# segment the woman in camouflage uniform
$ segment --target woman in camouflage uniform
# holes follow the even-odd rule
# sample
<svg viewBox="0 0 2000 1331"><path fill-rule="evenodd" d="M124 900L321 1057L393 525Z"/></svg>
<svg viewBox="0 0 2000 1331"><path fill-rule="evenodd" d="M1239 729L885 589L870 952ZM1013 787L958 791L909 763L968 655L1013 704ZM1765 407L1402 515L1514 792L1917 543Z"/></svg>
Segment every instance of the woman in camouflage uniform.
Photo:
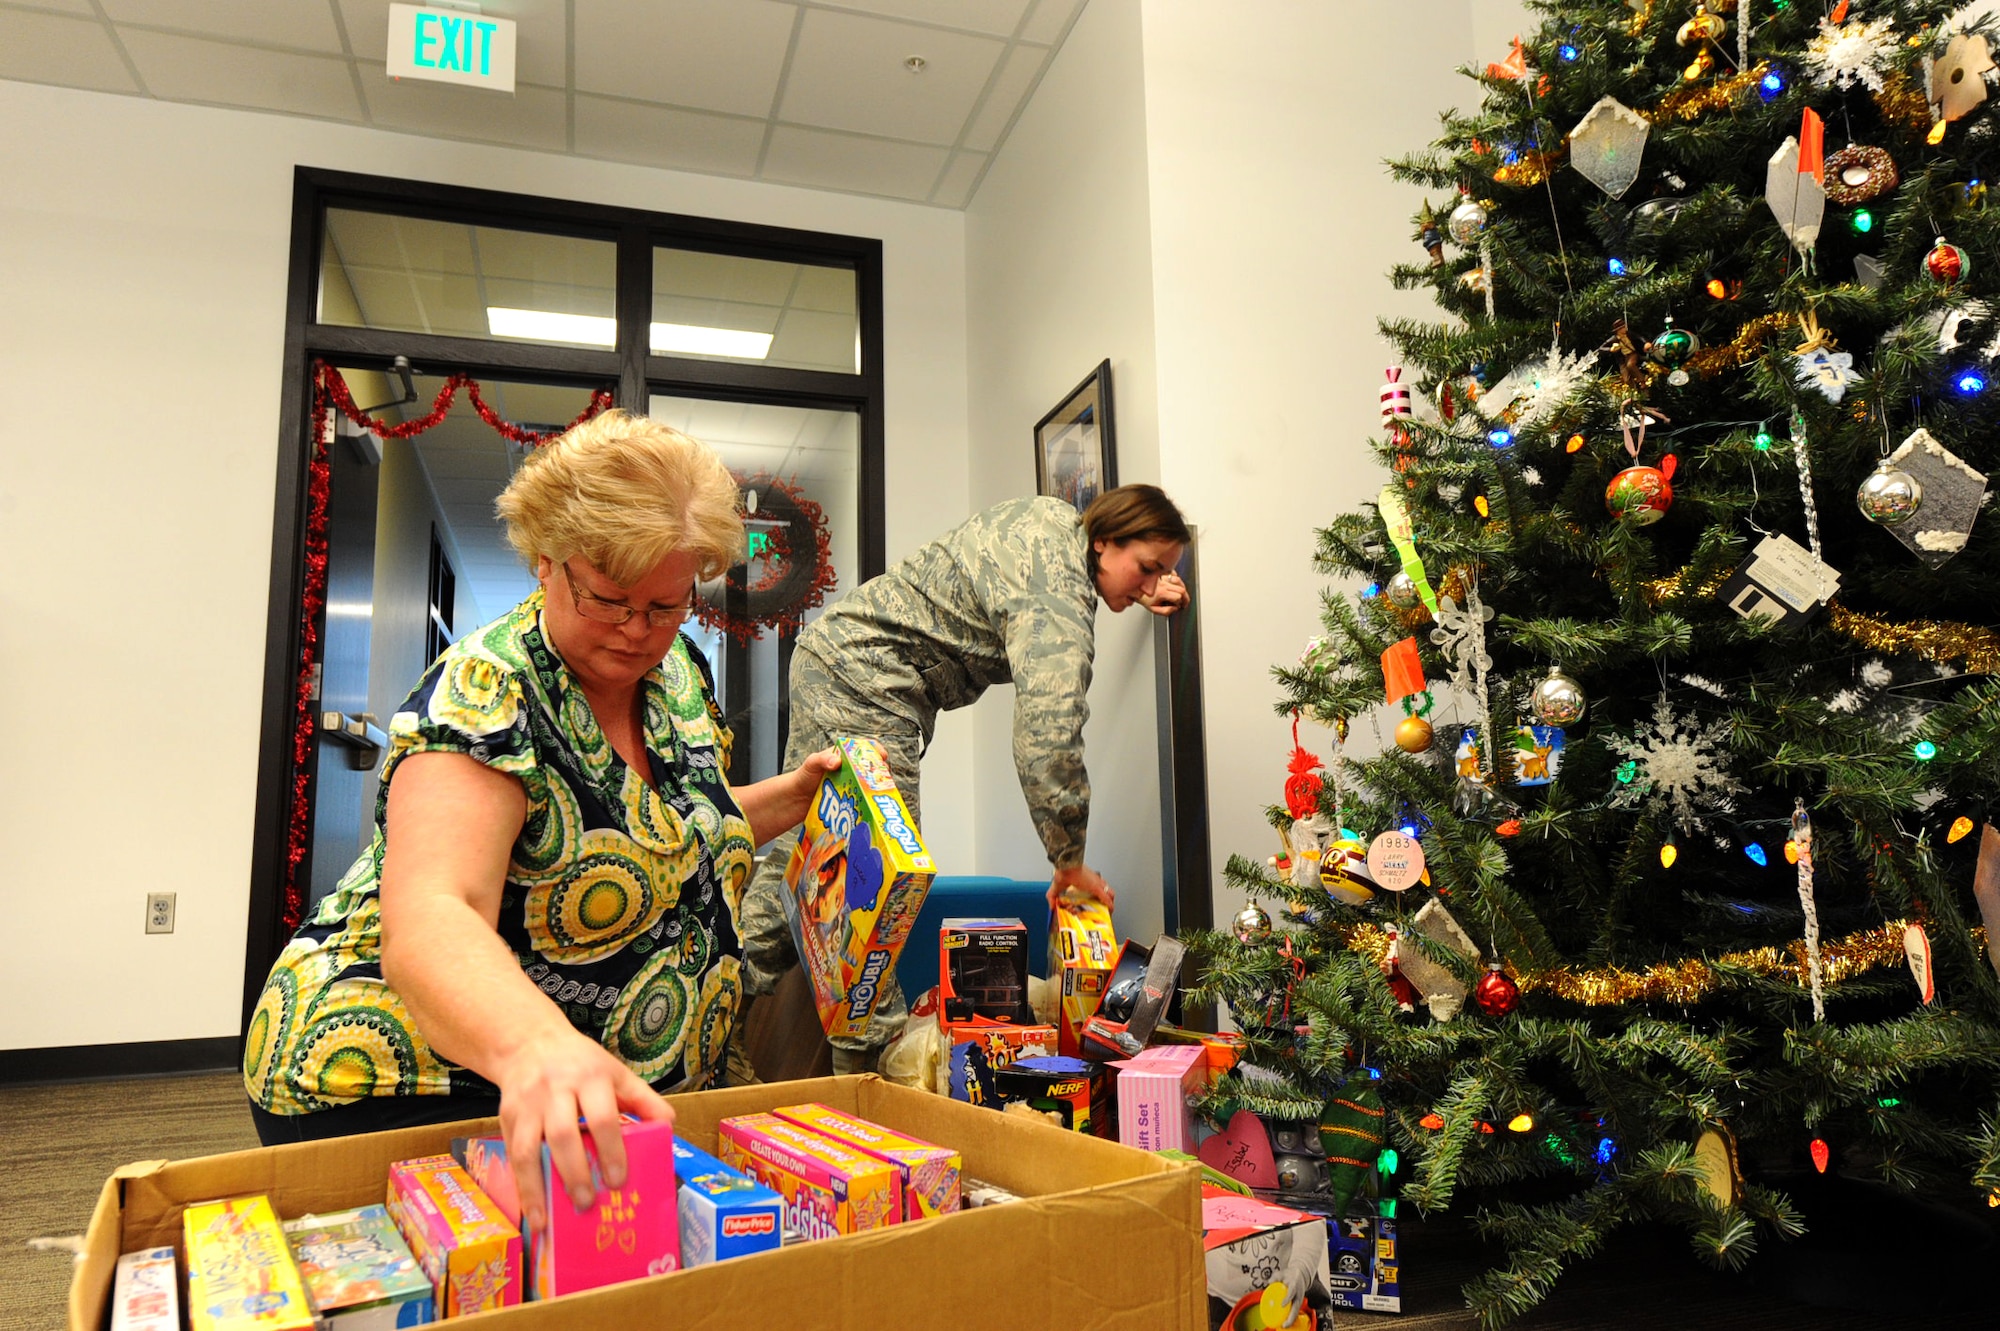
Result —
<svg viewBox="0 0 2000 1331"><path fill-rule="evenodd" d="M717 722L705 661L679 633L700 575L715 575L739 557L745 540L736 482L706 445L640 417L610 411L532 453L497 503L510 539L542 585L512 611L447 648L392 720L371 845L302 926L274 966L246 1034L244 1073L259 1134L269 1144L499 1114L527 1221L542 1227L541 1147L545 1140L579 1210L594 1196L578 1123L586 1119L610 1186L624 1181L619 1111L656 1121L672 1114L656 1090L699 1089L721 1070L740 995L740 904L756 845L798 824L835 755L803 752L790 773L734 790L725 781L728 734Z"/></svg>
<svg viewBox="0 0 2000 1331"><path fill-rule="evenodd" d="M1136 604L1165 616L1186 603L1187 589L1172 571L1190 537L1184 518L1166 494L1152 485L1126 485L1103 493L1081 515L1061 500L1043 497L1009 500L984 511L844 597L799 635L791 662L788 766L827 746L835 735L860 734L878 737L913 818L919 820L919 759L931 740L937 713L969 705L996 682L1014 684L1013 750L1019 781L1052 868L1050 900L1068 888L1111 903L1114 891L1083 861L1090 795L1082 741L1099 600L1116 614ZM788 836L763 860L746 897L741 928L747 993L770 993L798 956L783 904L783 872L795 837ZM834 1041L835 1071L866 1070L907 1021L906 1001L890 975L865 1037Z"/></svg>

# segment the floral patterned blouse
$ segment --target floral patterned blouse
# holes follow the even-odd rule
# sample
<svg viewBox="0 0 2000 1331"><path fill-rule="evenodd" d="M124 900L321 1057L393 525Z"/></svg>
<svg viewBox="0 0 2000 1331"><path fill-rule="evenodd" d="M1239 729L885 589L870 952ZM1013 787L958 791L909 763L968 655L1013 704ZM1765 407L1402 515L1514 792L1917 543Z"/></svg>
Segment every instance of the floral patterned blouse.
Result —
<svg viewBox="0 0 2000 1331"><path fill-rule="evenodd" d="M254 1102L276 1114L301 1114L380 1095L495 1095L493 1084L428 1047L400 997L381 977L379 892L389 786L401 761L418 752L458 752L521 781L530 803L505 879L497 930L528 977L580 1029L661 1090L701 1088L722 1065L741 990L737 919L754 849L750 829L725 782L729 734L715 709L705 663L683 636L641 683L649 779L643 779L615 752L543 631L539 589L506 616L462 638L438 658L391 722L371 844L300 929L276 962L251 1019L244 1058L245 1083Z"/></svg>

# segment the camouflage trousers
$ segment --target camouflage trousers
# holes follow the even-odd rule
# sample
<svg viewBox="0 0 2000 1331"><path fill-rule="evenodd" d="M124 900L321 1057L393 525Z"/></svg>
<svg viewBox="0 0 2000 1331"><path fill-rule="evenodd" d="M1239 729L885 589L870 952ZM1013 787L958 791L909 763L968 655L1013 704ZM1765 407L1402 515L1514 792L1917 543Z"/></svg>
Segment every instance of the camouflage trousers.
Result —
<svg viewBox="0 0 2000 1331"><path fill-rule="evenodd" d="M813 753L831 745L835 735L865 735L878 738L913 821L922 829L918 789L924 736L915 720L877 705L854 686L858 683L880 696L896 690L888 685L915 685L916 679L892 682L871 676L866 681L846 681L813 652L802 648L793 653L790 674L790 730L783 766L788 772ZM743 946L745 995L770 995L788 969L799 963L796 943L784 904L784 871L799 836L796 828L777 839L757 869L746 892L737 926ZM861 1036L832 1038L834 1072L872 1071L882 1049L900 1034L909 1020L906 1000L892 971L885 977L869 1027Z"/></svg>

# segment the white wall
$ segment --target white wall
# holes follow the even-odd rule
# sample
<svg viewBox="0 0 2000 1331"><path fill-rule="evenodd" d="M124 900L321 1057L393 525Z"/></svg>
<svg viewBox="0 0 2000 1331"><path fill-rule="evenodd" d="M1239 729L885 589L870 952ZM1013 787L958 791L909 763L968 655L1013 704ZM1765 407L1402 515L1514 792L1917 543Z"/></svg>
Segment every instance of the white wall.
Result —
<svg viewBox="0 0 2000 1331"><path fill-rule="evenodd" d="M892 561L967 513L964 216L944 210L309 122L0 81L0 256L0 562L17 572L6 598L0 689L10 730L0 837L11 849L5 882L10 932L33 943L16 951L10 1003L0 1014L0 1049L203 1038L237 1032L251 847L293 167L298 164L877 237L885 240L888 556ZM947 864L972 859L970 814L971 754L945 749L928 766L927 834ZM176 933L142 934L143 893L152 888L179 893Z"/></svg>
<svg viewBox="0 0 2000 1331"><path fill-rule="evenodd" d="M967 210L972 508L1035 491L1031 427L1101 360L1112 359L1118 478L1123 482L1160 480L1144 93L1138 0L1091 0ZM1086 858L1119 889L1118 925L1128 935L1150 940L1163 920L1151 615L1135 610L1114 616L1100 606L1086 755L1094 793ZM997 688L971 710L977 733L976 820L980 871L1044 879L1050 870L1021 796L1011 756L1012 689ZM935 781L926 774L926 811Z"/></svg>
<svg viewBox="0 0 2000 1331"><path fill-rule="evenodd" d="M1276 0L1224 7L1198 0L1143 0L1144 56L1161 478L1202 528L1203 642L1211 838L1218 878L1215 918L1228 921L1242 900L1220 885L1220 867L1233 852L1261 859L1278 848L1262 810L1280 800L1291 731L1271 709L1279 696L1269 667L1293 661L1318 626L1319 577L1311 566L1315 530L1379 491L1383 472L1366 446L1379 420L1378 391L1390 353L1375 329L1378 316L1437 313L1424 294L1394 292L1385 274L1393 264L1421 257L1409 223L1421 193L1391 181L1382 160L1420 148L1436 133L1436 113L1477 89L1452 71L1472 58L1469 0L1405 0L1395 5ZM1332 734L1308 723L1301 730L1308 747L1329 755Z"/></svg>

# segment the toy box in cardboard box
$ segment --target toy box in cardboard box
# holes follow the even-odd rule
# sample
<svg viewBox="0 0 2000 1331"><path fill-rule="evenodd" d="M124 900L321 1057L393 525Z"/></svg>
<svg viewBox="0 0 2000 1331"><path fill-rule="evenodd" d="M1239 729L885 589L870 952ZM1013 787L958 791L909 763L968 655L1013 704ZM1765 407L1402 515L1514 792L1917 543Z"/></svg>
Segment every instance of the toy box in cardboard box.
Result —
<svg viewBox="0 0 2000 1331"><path fill-rule="evenodd" d="M690 1309L739 1310L810 1308L815 1331L862 1331L937 1325L948 1305L950 1325L977 1331L1082 1325L1107 1331L1197 1331L1206 1325L1198 1173L1195 1167L865 1076L752 1086L671 1097L681 1135L712 1153L720 1119L814 1101L960 1153L965 1173L1023 1198L861 1234L824 1239L478 1316L500 1331L621 1331L632 1326L679 1325ZM70 1288L69 1331L102 1331L119 1253L177 1243L184 1208L214 1196L267 1193L283 1218L342 1209L379 1200L390 1162L445 1151L453 1138L491 1134L497 1123L490 1119L255 1150L182 1162L148 1161L119 1169L101 1190ZM1074 1268L1078 1255L1102 1251L1107 1235L1117 1236L1118 1261L1093 1264L1087 1280L1051 1280L1050 1273ZM865 1298L827 1297L841 1290L866 1290Z"/></svg>
<svg viewBox="0 0 2000 1331"><path fill-rule="evenodd" d="M784 904L824 1030L831 1037L857 1035L866 1031L884 979L890 976L937 870L898 792L879 742L867 737L839 737L842 765L822 781L786 870Z"/></svg>

